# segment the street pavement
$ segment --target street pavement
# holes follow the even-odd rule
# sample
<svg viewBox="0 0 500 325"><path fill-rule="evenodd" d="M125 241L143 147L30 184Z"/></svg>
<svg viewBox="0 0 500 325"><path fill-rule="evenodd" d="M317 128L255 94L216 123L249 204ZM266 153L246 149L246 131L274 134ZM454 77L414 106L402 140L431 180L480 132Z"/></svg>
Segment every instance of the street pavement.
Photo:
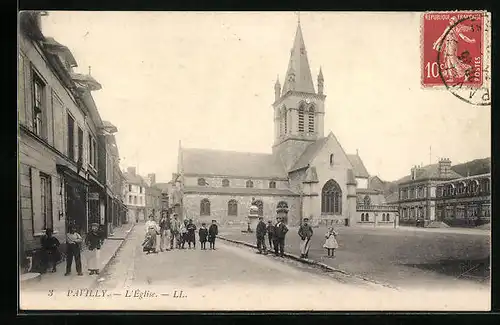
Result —
<svg viewBox="0 0 500 325"><path fill-rule="evenodd" d="M425 231L420 228L406 229L408 228L396 229L388 227L381 227L376 229L364 227L341 227L337 228L339 246L334 259L326 257L326 251L323 247L326 227L313 228L314 232L309 253L309 259L321 262L337 269L382 283L401 288L447 288L455 286L489 288L489 281L484 281L484 275L489 273L484 266L479 267L472 272L466 271L489 260L490 248L490 237L488 231L472 231L465 229L454 230L444 229ZM255 234L242 233L240 227L222 228L219 235L229 239L255 244ZM297 232L297 228L290 228L285 244L285 251L299 255L300 251L299 247L300 241ZM480 278L468 277L470 274Z"/></svg>
<svg viewBox="0 0 500 325"><path fill-rule="evenodd" d="M176 250L146 255L140 245L144 238L144 230L140 225L135 227L121 249L100 278L96 287L83 287L77 283L70 284L65 290L59 290L49 297L43 292L33 292L29 300L31 308L54 309L143 310L358 310L458 310L467 309L485 310L489 309L489 296L480 291L468 291L466 299L448 299L451 291L443 292L421 291L403 292L333 272L328 273L294 260L256 254L253 249L225 243L219 239L216 251L201 251L198 242L196 249ZM465 292L461 288L460 297Z"/></svg>

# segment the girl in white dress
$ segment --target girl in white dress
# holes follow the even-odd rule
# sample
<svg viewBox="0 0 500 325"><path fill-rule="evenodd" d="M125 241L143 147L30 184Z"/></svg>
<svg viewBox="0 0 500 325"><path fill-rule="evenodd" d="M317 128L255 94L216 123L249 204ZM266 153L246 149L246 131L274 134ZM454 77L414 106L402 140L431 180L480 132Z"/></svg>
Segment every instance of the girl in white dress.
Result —
<svg viewBox="0 0 500 325"><path fill-rule="evenodd" d="M331 258L335 257L334 254L335 249L338 248L338 243L336 239L336 238L338 234L334 229L333 227L330 227L328 231L325 236L326 239L324 244L323 247L327 249L328 253L328 257L332 257Z"/></svg>

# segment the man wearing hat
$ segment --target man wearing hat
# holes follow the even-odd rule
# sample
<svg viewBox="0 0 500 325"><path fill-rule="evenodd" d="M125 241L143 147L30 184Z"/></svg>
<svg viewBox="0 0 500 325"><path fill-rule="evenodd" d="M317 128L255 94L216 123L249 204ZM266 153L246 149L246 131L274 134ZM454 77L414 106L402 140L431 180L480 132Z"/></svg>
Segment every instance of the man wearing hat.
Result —
<svg viewBox="0 0 500 325"><path fill-rule="evenodd" d="M287 226L283 223L283 218L280 216L277 217L277 222L275 226L275 232L273 237L274 241L274 245L275 255L278 256L283 257L284 255L285 237L288 230Z"/></svg>
<svg viewBox="0 0 500 325"><path fill-rule="evenodd" d="M171 249L178 248L180 248L180 230L181 224L179 220L178 219L178 215L179 214L175 213L173 215L174 219L171 223L171 230L170 247Z"/></svg>
<svg viewBox="0 0 500 325"><path fill-rule="evenodd" d="M313 234L313 230L312 228L308 223L309 219L304 217L302 225L299 227L298 234L300 236L301 240L300 246L301 258L308 258L308 253L311 241L311 238Z"/></svg>
<svg viewBox="0 0 500 325"><path fill-rule="evenodd" d="M266 225L263 220L263 216L259 216L259 221L256 227L256 233L257 243L258 253L267 255L267 250L265 242L266 229Z"/></svg>

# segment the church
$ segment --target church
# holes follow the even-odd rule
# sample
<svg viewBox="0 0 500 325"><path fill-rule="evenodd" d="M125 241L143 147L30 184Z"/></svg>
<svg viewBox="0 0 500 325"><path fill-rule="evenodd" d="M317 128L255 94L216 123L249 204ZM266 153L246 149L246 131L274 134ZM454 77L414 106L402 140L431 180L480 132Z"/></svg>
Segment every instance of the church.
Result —
<svg viewBox="0 0 500 325"><path fill-rule="evenodd" d="M315 224L329 222L340 224L355 224L363 221L357 207L360 203L385 204L381 191L369 188L369 174L358 154L347 154L333 133L329 132L326 136L324 131L325 103L326 96L323 91L324 79L321 68L317 77L317 92L314 86L300 23L297 28L283 87L277 79L274 88L274 142L271 154L184 148L179 144L177 172L174 181L180 194L176 209L183 218L191 218L198 222L216 220L222 224L234 224L245 223L252 201L259 209L259 214L274 221L277 208L288 211L286 222L291 225L297 225L306 216Z"/></svg>

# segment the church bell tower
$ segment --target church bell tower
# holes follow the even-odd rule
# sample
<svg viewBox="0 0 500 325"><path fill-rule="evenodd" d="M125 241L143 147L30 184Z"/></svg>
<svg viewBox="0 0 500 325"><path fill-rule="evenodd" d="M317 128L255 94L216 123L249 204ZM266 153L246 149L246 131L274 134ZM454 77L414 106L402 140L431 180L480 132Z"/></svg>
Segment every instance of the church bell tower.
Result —
<svg viewBox="0 0 500 325"><path fill-rule="evenodd" d="M308 145L324 137L324 102L326 97L323 93L323 75L320 68L318 79L318 93L315 90L299 19L296 31L295 38L291 52L287 71L284 80L283 87L280 92L281 85L277 79L275 86L275 100L273 104L274 114L274 138L273 153L279 155L288 172Z"/></svg>

